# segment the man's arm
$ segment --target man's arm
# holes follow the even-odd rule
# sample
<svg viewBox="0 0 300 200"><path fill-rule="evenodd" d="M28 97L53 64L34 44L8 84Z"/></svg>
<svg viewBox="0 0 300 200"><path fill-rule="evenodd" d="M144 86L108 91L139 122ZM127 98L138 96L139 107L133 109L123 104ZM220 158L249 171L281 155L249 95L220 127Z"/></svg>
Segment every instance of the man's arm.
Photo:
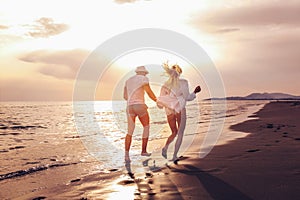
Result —
<svg viewBox="0 0 300 200"><path fill-rule="evenodd" d="M123 92L123 98L126 100L128 100L127 87L125 85Z"/></svg>
<svg viewBox="0 0 300 200"><path fill-rule="evenodd" d="M155 95L150 87L150 85L149 84L145 84L144 87L144 89L148 95L152 100L156 102L157 99Z"/></svg>

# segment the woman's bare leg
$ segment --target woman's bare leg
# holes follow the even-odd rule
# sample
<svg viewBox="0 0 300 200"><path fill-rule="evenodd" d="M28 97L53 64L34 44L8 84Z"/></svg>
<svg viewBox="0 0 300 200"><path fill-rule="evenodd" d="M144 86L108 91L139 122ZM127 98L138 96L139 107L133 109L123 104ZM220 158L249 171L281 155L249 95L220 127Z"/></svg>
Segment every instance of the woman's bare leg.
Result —
<svg viewBox="0 0 300 200"><path fill-rule="evenodd" d="M166 142L165 147L167 149L169 145L174 139L176 137L178 130L176 122L176 115L174 114L170 114L172 115L168 115L167 120L168 118L168 123L171 130L171 134L168 138Z"/></svg>
<svg viewBox="0 0 300 200"><path fill-rule="evenodd" d="M179 116L178 115L178 120L177 120L179 123L177 139L175 145L174 153L173 156L173 160L179 159L177 157L177 155L179 150L182 143L183 137L184 132L186 124L186 110L184 107L181 112Z"/></svg>
<svg viewBox="0 0 300 200"><path fill-rule="evenodd" d="M171 114L167 116L168 123L171 130L171 134L168 138L165 145L162 150L162 156L166 158L167 158L167 151L170 143L173 141L177 134L178 129L177 127L176 120L176 116L175 114Z"/></svg>

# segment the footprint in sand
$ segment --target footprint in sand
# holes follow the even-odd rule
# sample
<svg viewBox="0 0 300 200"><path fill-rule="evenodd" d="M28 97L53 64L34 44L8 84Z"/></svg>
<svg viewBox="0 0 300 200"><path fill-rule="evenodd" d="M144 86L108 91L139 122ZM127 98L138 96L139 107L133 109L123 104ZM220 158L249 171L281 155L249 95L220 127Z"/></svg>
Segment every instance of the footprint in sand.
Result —
<svg viewBox="0 0 300 200"><path fill-rule="evenodd" d="M250 152L249 153L260 151L260 149L251 149L246 151L246 152Z"/></svg>
<svg viewBox="0 0 300 200"><path fill-rule="evenodd" d="M0 153L10 152L6 149L2 149L1 151L0 149Z"/></svg>
<svg viewBox="0 0 300 200"><path fill-rule="evenodd" d="M39 197L34 198L31 200L39 200L46 199L48 197L41 196Z"/></svg>
<svg viewBox="0 0 300 200"><path fill-rule="evenodd" d="M123 180L119 182L118 183L118 184L123 185L135 184L134 183L136 182L133 180Z"/></svg>
<svg viewBox="0 0 300 200"><path fill-rule="evenodd" d="M78 182L82 179L79 178L77 179L75 179L70 181L71 183Z"/></svg>
<svg viewBox="0 0 300 200"><path fill-rule="evenodd" d="M9 150L12 150L25 148L25 146L17 146L13 147L10 147Z"/></svg>

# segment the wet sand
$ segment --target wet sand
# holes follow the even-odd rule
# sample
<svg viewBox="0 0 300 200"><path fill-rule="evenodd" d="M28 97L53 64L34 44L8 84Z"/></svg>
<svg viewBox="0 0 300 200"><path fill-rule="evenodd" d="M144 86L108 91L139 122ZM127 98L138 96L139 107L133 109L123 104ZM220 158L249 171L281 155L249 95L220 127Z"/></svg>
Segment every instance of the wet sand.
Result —
<svg viewBox="0 0 300 200"><path fill-rule="evenodd" d="M88 164L80 163L73 166L65 166L47 170L38 175L32 175L26 178L23 177L2 181L0 195L1 199L300 199L300 181L300 120L300 102L272 102L267 104L258 112L248 120L232 126L228 133L237 131L250 133L246 137L237 139L224 145L216 146L205 158L199 159L194 146L186 153L178 163L168 162L161 168L157 167L153 159L144 160L143 167L138 169L132 164L127 164L123 170L117 169L111 169L105 172L95 173L85 176L74 173L61 177L64 173L79 168L88 168ZM34 177L39 176L40 182Z"/></svg>

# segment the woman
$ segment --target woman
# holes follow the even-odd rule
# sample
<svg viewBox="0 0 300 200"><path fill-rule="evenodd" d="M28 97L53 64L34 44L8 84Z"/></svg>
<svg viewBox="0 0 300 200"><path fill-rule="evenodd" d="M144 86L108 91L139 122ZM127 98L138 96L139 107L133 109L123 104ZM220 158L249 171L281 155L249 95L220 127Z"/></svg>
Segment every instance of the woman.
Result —
<svg viewBox="0 0 300 200"><path fill-rule="evenodd" d="M177 139L175 145L175 149L173 155L173 161L178 160L177 154L181 145L186 124L186 101L190 101L196 99L196 93L201 91L200 85L196 87L193 93L189 93L188 81L184 79L180 79L180 75L182 74L182 70L179 65L174 65L170 68L167 63L163 63L163 67L167 74L168 74L169 78L162 87L161 90L160 95L157 100L157 107L161 108L165 107L165 111L167 116L168 123L171 130L171 134L168 138L165 145L162 150L162 156L167 158L167 152L169 145L174 139L177 134Z"/></svg>

